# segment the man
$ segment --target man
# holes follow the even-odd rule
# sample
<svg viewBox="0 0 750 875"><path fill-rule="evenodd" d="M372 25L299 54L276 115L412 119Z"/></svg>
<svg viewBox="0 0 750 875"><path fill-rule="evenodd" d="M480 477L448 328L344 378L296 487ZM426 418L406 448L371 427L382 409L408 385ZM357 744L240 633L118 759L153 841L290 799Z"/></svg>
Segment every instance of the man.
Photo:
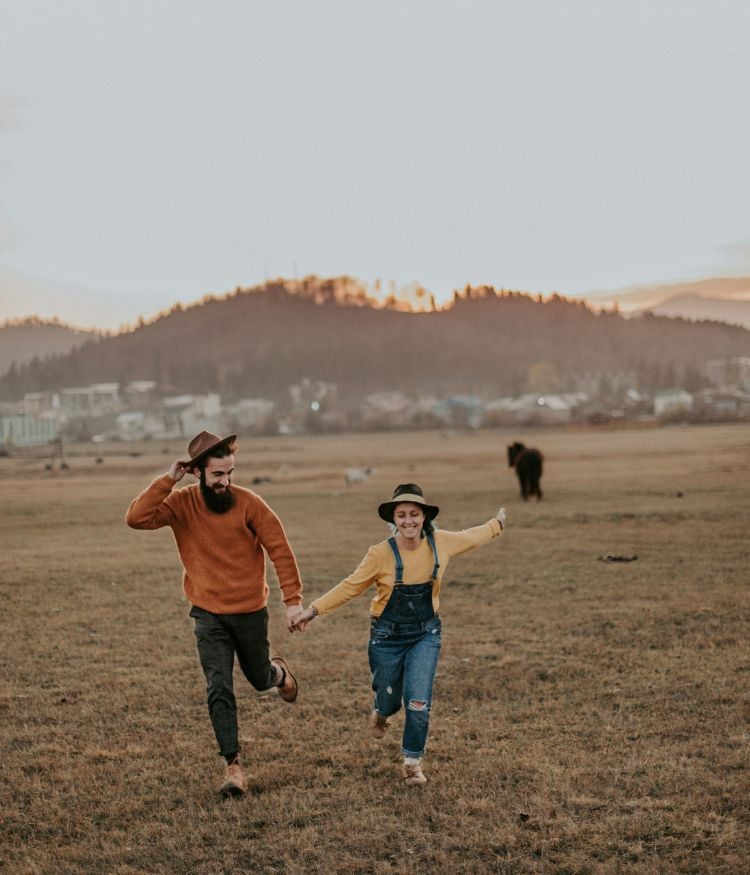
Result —
<svg viewBox="0 0 750 875"><path fill-rule="evenodd" d="M264 548L274 565L279 580L290 631L301 608L302 585L297 564L281 523L269 506L252 491L232 485L235 434L224 438L204 430L188 444L188 461L176 461L131 503L126 515L128 525L139 530L171 526L184 569L183 588L191 607L200 660L206 678L209 713L222 758L226 761L226 775L220 791L223 796L241 796L248 788L240 763L240 750L232 673L235 653L246 678L256 690L276 688L283 701L295 702L299 685L282 657L269 658L267 598L269 594L265 571ZM173 487L190 471L201 482L173 491Z"/></svg>

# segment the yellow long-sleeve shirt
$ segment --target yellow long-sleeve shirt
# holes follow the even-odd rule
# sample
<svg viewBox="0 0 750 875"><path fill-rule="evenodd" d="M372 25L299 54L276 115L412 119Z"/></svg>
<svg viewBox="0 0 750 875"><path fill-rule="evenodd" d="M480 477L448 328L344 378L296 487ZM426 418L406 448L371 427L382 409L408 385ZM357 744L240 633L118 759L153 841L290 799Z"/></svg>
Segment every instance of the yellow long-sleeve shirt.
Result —
<svg viewBox="0 0 750 875"><path fill-rule="evenodd" d="M375 582L377 589L370 608L372 616L377 617L382 614L395 584L395 559L387 539L371 547L354 572L321 597L312 602L319 615L329 614L362 593ZM450 558L480 546L500 535L502 531L498 520L493 518L486 523L463 531L456 532L437 530L434 536L440 566L437 579L433 585L432 598L435 614L439 609L439 596L441 581ZM400 550L403 563L403 581L404 585L426 583L430 578L434 564L434 556L427 539L423 537L417 550Z"/></svg>

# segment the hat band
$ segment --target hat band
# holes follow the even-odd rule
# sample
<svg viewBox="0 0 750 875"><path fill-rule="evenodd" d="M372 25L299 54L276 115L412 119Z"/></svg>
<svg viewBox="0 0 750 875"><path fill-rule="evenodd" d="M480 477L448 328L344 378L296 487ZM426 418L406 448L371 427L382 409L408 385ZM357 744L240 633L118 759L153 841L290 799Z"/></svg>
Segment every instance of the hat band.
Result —
<svg viewBox="0 0 750 875"><path fill-rule="evenodd" d="M413 494L405 493L397 496L390 500L387 504L412 503L423 505L428 505L423 496Z"/></svg>

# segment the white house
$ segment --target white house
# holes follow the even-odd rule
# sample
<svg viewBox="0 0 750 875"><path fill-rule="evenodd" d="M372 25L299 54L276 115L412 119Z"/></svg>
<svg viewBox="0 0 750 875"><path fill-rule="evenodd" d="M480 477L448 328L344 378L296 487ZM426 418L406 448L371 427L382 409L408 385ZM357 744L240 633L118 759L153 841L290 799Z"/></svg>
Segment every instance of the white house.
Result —
<svg viewBox="0 0 750 875"><path fill-rule="evenodd" d="M224 408L225 421L230 423L229 429L250 430L255 430L263 427L274 408L274 402L261 398L249 398L240 400L235 403Z"/></svg>
<svg viewBox="0 0 750 875"><path fill-rule="evenodd" d="M67 418L104 416L116 413L121 407L118 383L97 383L86 387L64 388L59 392L61 413Z"/></svg>
<svg viewBox="0 0 750 875"><path fill-rule="evenodd" d="M537 397L536 402L536 409L531 417L532 420L547 424L559 424L571 422L574 405L570 399L557 394L550 394Z"/></svg>
<svg viewBox="0 0 750 875"><path fill-rule="evenodd" d="M710 417L720 419L731 419L746 418L750 413L750 395L738 389L725 389L716 388L701 390L694 395L694 406L696 410Z"/></svg>
<svg viewBox="0 0 750 875"><path fill-rule="evenodd" d="M222 410L220 396L215 393L209 393L205 395L187 395L165 398L163 402L165 417L179 420L181 432L180 436L189 438L204 430L219 434L222 428Z"/></svg>
<svg viewBox="0 0 750 875"><path fill-rule="evenodd" d="M50 416L37 416L25 414L0 416L0 446L36 446L46 444L58 437L59 429L56 417Z"/></svg>
<svg viewBox="0 0 750 875"><path fill-rule="evenodd" d="M750 355L737 357L711 360L704 363L704 372L714 385L718 387L740 387L747 391L750 390Z"/></svg>
<svg viewBox="0 0 750 875"><path fill-rule="evenodd" d="M693 398L691 394L682 388L672 388L659 391L654 394L654 412L656 416L663 416L688 411L692 409L693 403Z"/></svg>
<svg viewBox="0 0 750 875"><path fill-rule="evenodd" d="M183 437L181 422L178 416L140 411L128 411L118 415L116 419L116 428L118 440L167 440Z"/></svg>
<svg viewBox="0 0 750 875"><path fill-rule="evenodd" d="M26 393L22 403L24 412L28 414L46 414L53 413L57 415L60 409L60 398L58 393L50 391L41 391L43 392Z"/></svg>
<svg viewBox="0 0 750 875"><path fill-rule="evenodd" d="M153 396L157 389L157 384L155 380L139 380L137 381L131 381L125 388L125 394L131 399L141 398L141 399Z"/></svg>

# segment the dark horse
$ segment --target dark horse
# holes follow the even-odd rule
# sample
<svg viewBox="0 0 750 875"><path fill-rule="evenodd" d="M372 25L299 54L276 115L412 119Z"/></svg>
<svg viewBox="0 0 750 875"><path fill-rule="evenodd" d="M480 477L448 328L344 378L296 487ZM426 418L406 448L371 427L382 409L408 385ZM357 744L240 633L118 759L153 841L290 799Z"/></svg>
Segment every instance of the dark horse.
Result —
<svg viewBox="0 0 750 875"><path fill-rule="evenodd" d="M542 474L543 458L539 450L532 448L526 448L524 444L516 442L507 447L509 467L515 467L521 490L521 495L525 501L531 496L537 495L537 499L542 499L542 492L540 486L540 479Z"/></svg>

